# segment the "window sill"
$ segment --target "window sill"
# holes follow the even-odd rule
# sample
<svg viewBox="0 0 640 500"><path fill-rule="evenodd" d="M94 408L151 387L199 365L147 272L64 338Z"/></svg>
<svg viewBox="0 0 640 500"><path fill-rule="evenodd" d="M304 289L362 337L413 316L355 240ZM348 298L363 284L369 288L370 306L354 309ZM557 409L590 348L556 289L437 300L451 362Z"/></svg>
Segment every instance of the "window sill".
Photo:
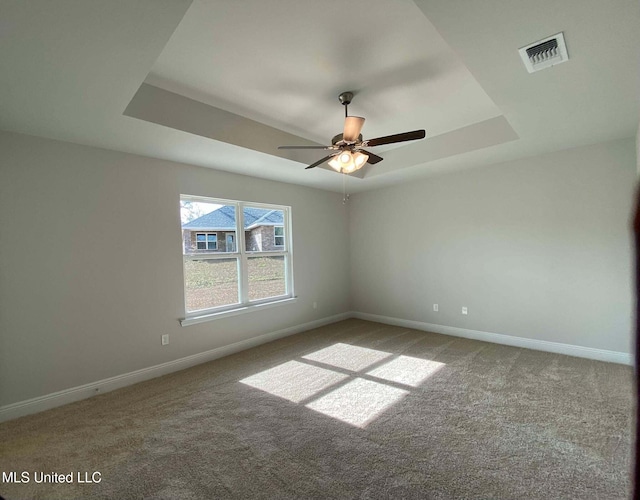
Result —
<svg viewBox="0 0 640 500"><path fill-rule="evenodd" d="M258 304L248 305L232 309L214 313L208 313L196 316L187 317L179 320L182 327L234 316L278 306L297 302L297 296L280 300Z"/></svg>

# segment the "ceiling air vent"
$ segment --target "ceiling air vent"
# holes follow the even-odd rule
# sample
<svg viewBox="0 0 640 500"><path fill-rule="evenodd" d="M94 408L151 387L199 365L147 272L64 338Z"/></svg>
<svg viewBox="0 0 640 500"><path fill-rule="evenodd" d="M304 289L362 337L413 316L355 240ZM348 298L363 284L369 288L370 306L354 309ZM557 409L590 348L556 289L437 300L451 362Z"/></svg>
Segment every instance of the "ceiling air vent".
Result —
<svg viewBox="0 0 640 500"><path fill-rule="evenodd" d="M552 66L564 62L568 60L568 55L562 32L555 35L551 36L527 46L520 48L519 52L529 73L532 73Z"/></svg>

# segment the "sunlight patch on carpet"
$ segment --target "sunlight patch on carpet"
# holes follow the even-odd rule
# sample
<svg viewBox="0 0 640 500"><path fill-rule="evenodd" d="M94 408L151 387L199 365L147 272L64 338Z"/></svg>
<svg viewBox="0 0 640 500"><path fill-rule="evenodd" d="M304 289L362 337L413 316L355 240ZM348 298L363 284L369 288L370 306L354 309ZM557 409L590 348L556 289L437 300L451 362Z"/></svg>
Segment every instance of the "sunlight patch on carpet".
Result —
<svg viewBox="0 0 640 500"><path fill-rule="evenodd" d="M360 371L380 361L393 356L392 353L341 343L336 344L307 355L303 356L303 359L319 362L336 367L354 371Z"/></svg>
<svg viewBox="0 0 640 500"><path fill-rule="evenodd" d="M290 361L283 364L248 377L240 381L242 383L288 400L297 403L312 396L326 388L346 379L347 375L296 361Z"/></svg>
<svg viewBox="0 0 640 500"><path fill-rule="evenodd" d="M310 409L354 426L363 428L441 369L446 364L436 361L407 356L341 343L338 343L301 357L298 361L290 361L243 379L241 383L293 402L303 404ZM346 373L337 370L348 370L355 373ZM327 367L315 366L319 363Z"/></svg>
<svg viewBox="0 0 640 500"><path fill-rule="evenodd" d="M306 405L306 407L336 419L358 427L364 427L376 418L383 412L406 396L409 392L401 389L363 379L357 378L349 383Z"/></svg>
<svg viewBox="0 0 640 500"><path fill-rule="evenodd" d="M366 373L371 376L389 381L394 382L413 387L417 387L428 378L442 368L445 364L439 362L402 355Z"/></svg>

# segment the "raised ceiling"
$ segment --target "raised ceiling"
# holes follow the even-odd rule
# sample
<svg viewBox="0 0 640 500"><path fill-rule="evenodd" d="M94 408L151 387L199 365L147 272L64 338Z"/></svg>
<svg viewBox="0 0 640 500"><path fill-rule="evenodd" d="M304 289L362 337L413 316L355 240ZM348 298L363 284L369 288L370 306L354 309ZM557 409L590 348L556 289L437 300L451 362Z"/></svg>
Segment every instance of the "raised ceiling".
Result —
<svg viewBox="0 0 640 500"><path fill-rule="evenodd" d="M285 152L277 150L279 144L325 144L341 130L344 111L336 98L341 91L352 90L356 95L349 113L367 118L363 131L365 139L424 127L428 139L374 150L386 159L375 166L367 166L348 188L354 192L412 180L436 172L484 165L607 140L634 136L638 123L640 9L636 0L539 0L534 10L522 2L417 0L281 1L245 0L239 2L194 0L140 1L31 0L27 2L3 2L0 23L0 84L0 125L2 129L70 141L331 190L342 190L342 176L326 169L303 170L305 165L323 156L323 151ZM529 75L519 57L517 48L563 30L570 57L569 62Z"/></svg>

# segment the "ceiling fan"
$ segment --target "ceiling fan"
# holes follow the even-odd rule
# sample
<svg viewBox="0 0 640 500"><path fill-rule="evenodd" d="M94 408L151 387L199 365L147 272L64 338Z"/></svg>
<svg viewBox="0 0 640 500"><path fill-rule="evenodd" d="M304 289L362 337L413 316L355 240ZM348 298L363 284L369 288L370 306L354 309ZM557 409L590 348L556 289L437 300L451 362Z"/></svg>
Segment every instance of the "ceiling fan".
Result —
<svg viewBox="0 0 640 500"><path fill-rule="evenodd" d="M426 136L425 130L418 130L371 139L363 140L361 132L365 119L361 117L348 115L348 106L353 98L353 92L344 92L339 95L339 100L345 107L345 121L343 133L334 136L330 146L281 146L277 149L319 149L333 151L329 155L306 167L306 169L314 168L328 161L329 165L337 171L344 173L351 173L363 167L365 163L374 164L379 163L383 158L368 151L363 148L422 139Z"/></svg>

